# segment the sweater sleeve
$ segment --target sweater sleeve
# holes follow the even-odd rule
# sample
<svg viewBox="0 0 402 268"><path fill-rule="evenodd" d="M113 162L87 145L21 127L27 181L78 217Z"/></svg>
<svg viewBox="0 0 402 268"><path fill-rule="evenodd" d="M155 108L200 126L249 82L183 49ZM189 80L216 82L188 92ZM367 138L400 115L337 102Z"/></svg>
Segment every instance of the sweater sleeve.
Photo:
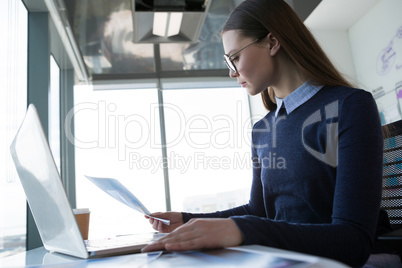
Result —
<svg viewBox="0 0 402 268"><path fill-rule="evenodd" d="M343 102L339 104L338 131L338 161L331 223L317 224L289 223L251 215L230 217L235 221L245 238L244 244L257 244L297 251L338 260L352 266L362 266L372 251L381 197L382 171L382 152L383 140L378 111L374 100L370 93L358 91L345 98Z"/></svg>

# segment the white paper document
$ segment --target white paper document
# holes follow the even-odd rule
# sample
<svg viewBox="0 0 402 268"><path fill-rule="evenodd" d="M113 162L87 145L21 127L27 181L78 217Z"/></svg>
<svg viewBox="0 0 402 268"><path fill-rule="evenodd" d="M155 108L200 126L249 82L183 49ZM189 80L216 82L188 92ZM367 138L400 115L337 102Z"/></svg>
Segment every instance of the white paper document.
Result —
<svg viewBox="0 0 402 268"><path fill-rule="evenodd" d="M98 178L87 176L86 177L92 182L106 193L113 197L115 199L126 205L143 214L160 221L166 225L170 225L170 221L168 220L150 216L151 213L149 211L140 201L136 196L132 193L122 184L118 180L111 178Z"/></svg>

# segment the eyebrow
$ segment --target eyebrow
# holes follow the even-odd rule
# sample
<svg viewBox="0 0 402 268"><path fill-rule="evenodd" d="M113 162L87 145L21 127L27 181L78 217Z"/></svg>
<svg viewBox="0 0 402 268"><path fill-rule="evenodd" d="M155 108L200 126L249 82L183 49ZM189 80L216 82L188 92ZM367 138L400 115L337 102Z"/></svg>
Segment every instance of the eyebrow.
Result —
<svg viewBox="0 0 402 268"><path fill-rule="evenodd" d="M237 54L238 51L239 53L241 49L233 49L229 51L226 55L229 55L227 56L231 57Z"/></svg>
<svg viewBox="0 0 402 268"><path fill-rule="evenodd" d="M229 53L226 54L230 57L235 55L245 48L246 47L249 45L245 45L247 46L243 46L239 49L240 48L230 50Z"/></svg>
<svg viewBox="0 0 402 268"><path fill-rule="evenodd" d="M258 38L252 42L245 46L239 49L235 52L233 53L231 53L225 54L230 58L235 55L239 53L246 48L257 42L263 38L261 37L259 38ZM228 52L230 52L234 51L232 50L230 51Z"/></svg>
<svg viewBox="0 0 402 268"><path fill-rule="evenodd" d="M234 53L232 52L237 50L233 49L231 50L227 53L225 54L229 56L230 56L230 55Z"/></svg>
<svg viewBox="0 0 402 268"><path fill-rule="evenodd" d="M231 49L228 53L225 54L229 56L229 57L233 56L231 54L235 53L233 52L238 52L238 51L242 49L240 48L241 49L234 48L235 49Z"/></svg>

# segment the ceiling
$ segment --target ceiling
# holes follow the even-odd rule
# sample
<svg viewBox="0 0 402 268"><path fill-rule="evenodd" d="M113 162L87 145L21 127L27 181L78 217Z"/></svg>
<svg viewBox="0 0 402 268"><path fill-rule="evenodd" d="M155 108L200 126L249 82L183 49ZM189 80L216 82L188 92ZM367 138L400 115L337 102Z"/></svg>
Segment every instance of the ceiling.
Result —
<svg viewBox="0 0 402 268"><path fill-rule="evenodd" d="M163 43L159 44L147 43L133 43L133 27L132 4L130 0L65 0L71 26L83 59L90 74L94 80L113 79L130 79L143 78L197 76L227 76L227 70L222 59L223 51L220 35L220 29L230 11L238 4L236 0L212 0L197 42L193 43Z"/></svg>
<svg viewBox="0 0 402 268"><path fill-rule="evenodd" d="M381 0L322 0L319 4L305 21L306 26L307 26L311 29L340 30L347 30L352 26L372 8L376 4Z"/></svg>
<svg viewBox="0 0 402 268"><path fill-rule="evenodd" d="M231 10L235 8L243 0L210 0L210 5L203 25L198 40L192 43L133 43L133 13L132 5L136 2L152 2L157 0L63 0L23 0L30 12L40 11L45 6L43 2L53 2L58 5L62 4L67 13L68 21L64 28L72 32L72 43L76 46L75 57L82 62L90 80L94 81L144 79L156 78L195 77L227 77L228 71L222 59L223 51L220 30ZM304 21L322 0L285 0ZM189 1L206 1L204 0L170 0L166 2Z"/></svg>

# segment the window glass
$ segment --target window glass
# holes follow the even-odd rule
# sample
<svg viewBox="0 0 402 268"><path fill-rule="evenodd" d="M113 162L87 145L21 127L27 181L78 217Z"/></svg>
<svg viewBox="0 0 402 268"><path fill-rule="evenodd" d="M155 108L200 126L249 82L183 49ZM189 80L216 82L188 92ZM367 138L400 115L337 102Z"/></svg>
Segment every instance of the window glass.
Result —
<svg viewBox="0 0 402 268"><path fill-rule="evenodd" d="M172 210L177 211L202 212L210 212L225 209L243 204L248 202L251 183L251 161L250 138L251 128L249 107L245 91L240 88L215 88L211 89L173 90L164 90L166 129Z"/></svg>
<svg viewBox="0 0 402 268"><path fill-rule="evenodd" d="M117 201L99 189L83 175L117 179L131 191L151 212L162 211L166 210L160 133L157 89L115 90L93 91L87 86L75 86L75 103L73 112L75 125L75 137L76 183L77 207L82 208L89 208L91 212L89 238L106 237L110 236L154 231L142 214Z"/></svg>
<svg viewBox="0 0 402 268"><path fill-rule="evenodd" d="M60 174L60 69L53 56L50 56L50 79L49 102L49 144L57 167Z"/></svg>
<svg viewBox="0 0 402 268"><path fill-rule="evenodd" d="M14 136L25 114L27 106L27 11L21 1L0 1L0 33L3 39L0 43L0 56L2 60L0 63L0 77L3 87L0 91L0 159L1 165L0 174L0 258L25 251L26 233L26 199L11 157L9 149Z"/></svg>
<svg viewBox="0 0 402 268"><path fill-rule="evenodd" d="M216 42L204 43L200 42L193 44L160 44L161 61L162 71L188 70L211 69L222 69L226 68L223 58L224 53L222 43L218 41Z"/></svg>

